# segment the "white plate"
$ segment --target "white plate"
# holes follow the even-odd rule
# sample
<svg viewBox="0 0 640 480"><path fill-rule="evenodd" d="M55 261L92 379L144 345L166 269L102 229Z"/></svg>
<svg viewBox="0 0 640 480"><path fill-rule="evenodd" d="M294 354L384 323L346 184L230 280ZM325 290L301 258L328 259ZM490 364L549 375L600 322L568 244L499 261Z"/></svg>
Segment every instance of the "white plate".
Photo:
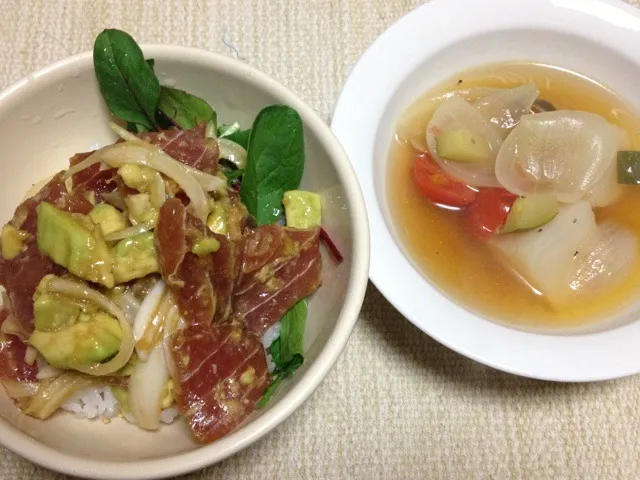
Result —
<svg viewBox="0 0 640 480"><path fill-rule="evenodd" d="M499 61L520 60L541 62L571 69L607 85L638 109L640 105L640 48L640 11L620 1L610 0L434 0L410 13L387 30L363 55L347 80L335 111L332 128L343 144L354 166L363 190L370 220L372 251L370 277L386 298L415 325L440 342L458 352L482 363L512 373L536 378L563 381L592 381L626 376L640 371L640 322L636 321L640 304L600 324L597 329L552 335L516 330L487 320L456 304L430 284L418 271L398 240L387 204L386 185L387 158L394 125L401 112L419 96L446 78L470 67Z"/></svg>

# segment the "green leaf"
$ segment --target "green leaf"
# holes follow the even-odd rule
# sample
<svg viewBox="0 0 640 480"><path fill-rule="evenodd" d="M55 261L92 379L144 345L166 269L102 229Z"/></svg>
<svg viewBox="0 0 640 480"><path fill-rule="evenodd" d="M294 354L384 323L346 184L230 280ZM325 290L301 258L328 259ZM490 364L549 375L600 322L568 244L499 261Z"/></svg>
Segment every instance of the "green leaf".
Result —
<svg viewBox="0 0 640 480"><path fill-rule="evenodd" d="M299 367L303 365L304 361L304 357L300 354L295 354L288 363L284 366L282 370L285 377L292 376Z"/></svg>
<svg viewBox="0 0 640 480"><path fill-rule="evenodd" d="M232 133L226 136L226 138L242 146L246 150L248 149L248 145L251 131L251 128L246 130L240 130Z"/></svg>
<svg viewBox="0 0 640 480"><path fill-rule="evenodd" d="M168 87L162 85L158 106L157 108L167 117L183 129L191 129L203 122L216 122L216 113L206 101L196 96L181 90Z"/></svg>
<svg viewBox="0 0 640 480"><path fill-rule="evenodd" d="M307 313L307 299L302 299L291 308L284 316L281 321L280 334L280 362L286 365L293 359L295 355L303 353L303 341L304 337Z"/></svg>
<svg viewBox="0 0 640 480"><path fill-rule="evenodd" d="M152 70L153 72L155 65L155 60L152 58L148 59L146 59L146 62Z"/></svg>
<svg viewBox="0 0 640 480"><path fill-rule="evenodd" d="M248 149L248 145L251 129L241 130L238 122L234 122L233 124L223 125L220 126L217 131L217 136L220 138L226 138L242 146L246 150Z"/></svg>
<svg viewBox="0 0 640 480"><path fill-rule="evenodd" d="M229 170L224 172L225 175L229 184L233 183L236 179L241 178L244 173L244 169L239 169L235 170Z"/></svg>
<svg viewBox="0 0 640 480"><path fill-rule="evenodd" d="M279 370L281 366L280 354L281 346L281 341L279 336L271 345L268 350L270 355L271 355L272 359L276 366L276 370Z"/></svg>
<svg viewBox="0 0 640 480"><path fill-rule="evenodd" d="M234 122L233 124L224 124L219 126L217 130L217 135L219 138L223 138L236 132L240 130L240 126L238 122Z"/></svg>
<svg viewBox="0 0 640 480"><path fill-rule="evenodd" d="M146 61L140 48L133 38L122 30L110 29L100 33L95 40L93 52L94 67L100 90L111 113L122 120L140 125L151 131L156 127L155 113L160 93L160 85L152 69Z"/></svg>
<svg viewBox="0 0 640 480"><path fill-rule="evenodd" d="M256 405L257 408L262 408L266 406L276 392L278 387L282 381L284 377L280 376L276 376L272 382L267 388L264 392L263 395Z"/></svg>
<svg viewBox="0 0 640 480"><path fill-rule="evenodd" d="M304 138L302 121L295 109L282 105L273 105L262 110L255 119L249 138L247 152L247 163L240 192L241 198L247 207L250 214L254 216L258 225L270 224L278 220L282 214L282 196L285 191L297 189L301 179L304 166Z"/></svg>

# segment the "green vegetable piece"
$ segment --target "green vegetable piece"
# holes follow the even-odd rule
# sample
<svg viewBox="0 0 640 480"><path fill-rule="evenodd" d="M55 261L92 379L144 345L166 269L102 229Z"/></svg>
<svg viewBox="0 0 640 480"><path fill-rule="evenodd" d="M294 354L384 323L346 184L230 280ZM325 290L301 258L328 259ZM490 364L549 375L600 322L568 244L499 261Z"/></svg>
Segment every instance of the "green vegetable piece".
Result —
<svg viewBox="0 0 640 480"><path fill-rule="evenodd" d="M213 207L212 211L209 215L207 219L207 225L210 230L214 233L222 235L227 235L229 226L228 223L228 214L226 206L222 201L216 201Z"/></svg>
<svg viewBox="0 0 640 480"><path fill-rule="evenodd" d="M285 191L298 189L304 166L304 138L302 120L296 111L290 107L282 105L273 105L263 109L255 119L249 139L246 167L240 192L241 198L250 214L254 216L258 225L272 224L282 215L282 198Z"/></svg>
<svg viewBox="0 0 640 480"><path fill-rule="evenodd" d="M29 339L29 343L43 355L49 364L59 369L75 369L80 366L87 366L106 360L116 354L120 347L122 336L121 328L117 319L104 313L97 313L88 321L80 321L69 327L55 332L46 332L35 330Z"/></svg>
<svg viewBox="0 0 640 480"><path fill-rule="evenodd" d="M298 190L293 190L284 193L283 202L285 210L287 226L295 228L304 229L321 225L321 199L319 195L310 191Z"/></svg>
<svg viewBox="0 0 640 480"><path fill-rule="evenodd" d="M125 32L115 29L107 29L100 33L95 40L93 51L93 60L96 77L99 84L100 90L111 113L122 120L142 126L149 130L154 130L157 125L155 118L160 92L159 82L151 66L145 61L143 53L133 38Z"/></svg>
<svg viewBox="0 0 640 480"><path fill-rule="evenodd" d="M54 332L71 326L78 321L82 312L81 306L67 298L61 295L52 293L45 293L38 296L34 304L34 309L35 329L42 332Z"/></svg>
<svg viewBox="0 0 640 480"><path fill-rule="evenodd" d="M114 278L111 272L112 266L112 260L100 229L89 217L81 215L64 212L48 203L44 202L37 207L37 243L41 252L48 256L56 263L66 268L73 274L83 279L104 285L108 288L114 288Z"/></svg>
<svg viewBox="0 0 640 480"><path fill-rule="evenodd" d="M535 228L545 224L552 220L557 214L559 210L558 201L555 194L551 193L549 194L535 194L525 197L521 197L516 200L508 214L507 219L500 233L508 233Z"/></svg>
<svg viewBox="0 0 640 480"><path fill-rule="evenodd" d="M147 232L121 240L114 248L114 275L116 283L123 283L137 278L141 278L153 273L159 272L159 266L155 244L155 238L153 232Z"/></svg>
<svg viewBox="0 0 640 480"><path fill-rule="evenodd" d="M620 151L617 155L618 177L618 184L640 185L640 151Z"/></svg>
<svg viewBox="0 0 640 480"><path fill-rule="evenodd" d="M130 221L135 224L157 221L158 212L151 203L149 194L145 193L127 195L124 201L127 208Z"/></svg>
<svg viewBox="0 0 640 480"><path fill-rule="evenodd" d="M243 176L244 172L244 169L237 169L235 170L228 170L224 172L225 177L227 178L228 184L232 185L234 181Z"/></svg>
<svg viewBox="0 0 640 480"><path fill-rule="evenodd" d="M2 230L1 237L1 244L2 256L4 260L11 260L18 256L22 251L24 247L24 241L30 237L29 233L18 229L9 224L5 224Z"/></svg>
<svg viewBox="0 0 640 480"><path fill-rule="evenodd" d="M236 132L240 131L240 126L238 122L235 122L231 124L226 124L220 125L217 129L217 137L222 138L224 138Z"/></svg>
<svg viewBox="0 0 640 480"><path fill-rule="evenodd" d="M150 185L156 172L152 169L144 166L132 164L126 164L118 169L118 173L121 177L123 181L127 186L140 192L147 193L150 191Z"/></svg>
<svg viewBox="0 0 640 480"><path fill-rule="evenodd" d="M199 256L204 256L214 252L218 251L220 247L220 242L215 238L204 238L196 242L196 243L192 248L192 253Z"/></svg>
<svg viewBox="0 0 640 480"><path fill-rule="evenodd" d="M183 129L191 129L203 122L213 122L213 127L215 132L215 123L217 122L216 113L208 103L201 98L178 89L162 86L161 88L158 108L163 114Z"/></svg>
<svg viewBox="0 0 640 480"><path fill-rule="evenodd" d="M111 205L106 203L100 203L93 208L89 215L94 222L99 226L104 237L112 233L122 230L128 227L128 224L123 214L117 209Z"/></svg>
<svg viewBox="0 0 640 480"><path fill-rule="evenodd" d="M303 355L303 343L306 323L307 311L307 299L302 299L291 308L284 316L281 321L280 334L280 345L279 360L282 365L286 365L298 354Z"/></svg>
<svg viewBox="0 0 640 480"><path fill-rule="evenodd" d="M486 140L467 129L458 129L445 132L435 138L437 155L442 158L453 161L469 163L477 163L486 161L491 153L489 146Z"/></svg>
<svg viewBox="0 0 640 480"><path fill-rule="evenodd" d="M263 394L261 398L256 405L256 408L260 409L265 407L271 399L277 390L277 389L282 382L284 378L283 376L275 376L271 384L267 387Z"/></svg>
<svg viewBox="0 0 640 480"><path fill-rule="evenodd" d="M114 396L118 402L120 410L126 413L130 412L129 401L129 397L128 390L122 387L116 386L111 386L111 390Z"/></svg>
<svg viewBox="0 0 640 480"><path fill-rule="evenodd" d="M249 140L251 132L251 129L244 130L240 130L236 131L224 136L223 138L226 138L240 145L246 150L248 149Z"/></svg>

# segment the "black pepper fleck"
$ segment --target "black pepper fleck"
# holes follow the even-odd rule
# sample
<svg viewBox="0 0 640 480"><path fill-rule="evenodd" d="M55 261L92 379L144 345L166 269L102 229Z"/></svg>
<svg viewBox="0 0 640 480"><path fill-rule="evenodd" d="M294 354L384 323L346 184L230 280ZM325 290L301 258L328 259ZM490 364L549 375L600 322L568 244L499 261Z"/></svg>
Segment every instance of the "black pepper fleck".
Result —
<svg viewBox="0 0 640 480"><path fill-rule="evenodd" d="M543 230L541 227L538 231L538 233L542 232Z"/></svg>
<svg viewBox="0 0 640 480"><path fill-rule="evenodd" d="M461 79L459 80L458 80L457 84L460 84L464 81Z"/></svg>
<svg viewBox="0 0 640 480"><path fill-rule="evenodd" d="M574 258L579 254L579 251L575 251Z"/></svg>
<svg viewBox="0 0 640 480"><path fill-rule="evenodd" d="M574 218L573 221L574 224L577 223L577 218Z"/></svg>

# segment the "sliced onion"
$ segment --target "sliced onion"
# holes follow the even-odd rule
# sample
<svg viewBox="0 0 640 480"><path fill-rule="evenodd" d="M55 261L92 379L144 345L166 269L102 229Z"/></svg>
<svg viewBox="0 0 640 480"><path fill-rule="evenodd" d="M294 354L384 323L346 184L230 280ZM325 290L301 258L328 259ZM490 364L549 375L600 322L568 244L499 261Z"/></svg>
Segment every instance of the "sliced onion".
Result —
<svg viewBox="0 0 640 480"><path fill-rule="evenodd" d="M240 169L246 168L247 151L240 145L226 138L221 138L217 140L219 147L220 157L228 160L236 165Z"/></svg>
<svg viewBox="0 0 640 480"><path fill-rule="evenodd" d="M200 219L205 221L208 211L206 194L196 178L190 173L196 170L186 166L167 155L159 149L154 148L150 144L142 143L123 142L106 147L92 155L99 155L99 159L114 168L118 168L125 164L135 164L145 166L156 170L168 176L179 185L190 199L192 205ZM218 177L208 176L212 178Z"/></svg>
<svg viewBox="0 0 640 480"><path fill-rule="evenodd" d="M155 171L150 187L150 200L152 205L156 210L160 210L161 206L162 206L166 199L166 189L164 181L159 173Z"/></svg>
<svg viewBox="0 0 640 480"><path fill-rule="evenodd" d="M474 102L473 106L478 109L482 116L495 127L503 140L507 136L510 130L516 126L524 115L529 114L534 103L539 95L539 91L534 84L526 84L510 89L500 89Z"/></svg>
<svg viewBox="0 0 640 480"><path fill-rule="evenodd" d="M428 147L426 141L425 133L427 129L427 125L437 107L446 100L454 96L457 96L467 101L472 102L489 94L494 92L496 89L485 87L477 87L470 89L463 89L444 93L435 97L420 99L406 109L398 121L395 130L397 138L402 142L408 142L416 149L420 151L427 151Z"/></svg>
<svg viewBox="0 0 640 480"><path fill-rule="evenodd" d="M51 379L57 377L63 373L63 370L58 369L50 365L46 365L39 369L36 377L38 381L39 380L44 380Z"/></svg>
<svg viewBox="0 0 640 480"><path fill-rule="evenodd" d="M625 141L624 132L598 115L580 111L555 111L524 116L519 124L506 139L497 157L495 170L497 178L506 189L518 195L525 196L534 193L556 192L560 201L569 203L588 198L598 207L616 199L617 183L613 165L617 151L623 148Z"/></svg>
<svg viewBox="0 0 640 480"><path fill-rule="evenodd" d="M110 374L120 369L127 364L134 350L134 341L132 328L121 309L114 303L98 291L77 283L53 276L47 285L47 289L52 292L57 292L75 298L87 300L94 303L101 308L113 316L118 319L122 333L122 338L120 348L117 354L109 361L105 363L100 363L85 367L81 365L75 368L84 373L95 376L101 376Z"/></svg>
<svg viewBox="0 0 640 480"><path fill-rule="evenodd" d="M166 366L172 378L177 379L178 373L171 352L171 339L173 334L176 330L184 328L184 320L179 316L178 306L173 306L167 315L167 323L164 334L163 341L163 353Z"/></svg>
<svg viewBox="0 0 640 480"><path fill-rule="evenodd" d="M117 241L134 236L147 232L155 228L157 223L157 219L153 219L145 222L143 222L109 234L104 237L106 241Z"/></svg>
<svg viewBox="0 0 640 480"><path fill-rule="evenodd" d="M437 163L448 173L464 183L474 186L499 186L494 169L495 158L502 143L502 139L496 128L491 125L473 105L459 97L453 96L442 103L435 112L427 127L426 135L429 152ZM442 159L436 154L436 137L442 133L455 129L467 129L486 141L491 153L484 163L473 163L473 164Z"/></svg>
<svg viewBox="0 0 640 480"><path fill-rule="evenodd" d="M527 232L495 236L492 243L515 271L553 306L562 307L571 303L586 295L591 295L615 284L614 282L623 279L626 274L626 268L634 264L638 254L637 242L631 233L618 226L609 224L598 227L590 204L586 200L563 206L557 216L543 227Z"/></svg>
<svg viewBox="0 0 640 480"><path fill-rule="evenodd" d="M22 325L17 320L14 315L10 314L5 320L2 324L0 328L0 332L7 335L12 335L16 336L24 343L28 342L29 336Z"/></svg>
<svg viewBox="0 0 640 480"><path fill-rule="evenodd" d="M50 417L55 411L78 391L98 385L98 381L90 377L73 372L66 372L53 380L44 380L39 383L36 395L31 400L25 410L25 414L44 420Z"/></svg>
<svg viewBox="0 0 640 480"><path fill-rule="evenodd" d="M226 183L222 180L215 176L208 174L183 163L179 162L168 155L159 147L140 138L124 129L113 122L110 122L109 125L115 133L128 142L142 146L151 150L160 155L168 158L176 162L190 173L206 191L212 191L221 190L226 187Z"/></svg>
<svg viewBox="0 0 640 480"><path fill-rule="evenodd" d="M22 381L4 378L0 379L0 383L4 387L7 394L10 398L14 399L18 399L27 398L32 396L36 394L38 389L38 382Z"/></svg>
<svg viewBox="0 0 640 480"><path fill-rule="evenodd" d="M141 304L130 289L127 289L121 296L119 300L119 305L128 321L133 324L135 318L140 308Z"/></svg>
<svg viewBox="0 0 640 480"><path fill-rule="evenodd" d="M129 406L138 425L142 428L153 431L159 429L162 398L169 376L169 372L165 364L163 353L163 343L158 343L150 353L146 361L140 361L135 364L129 382Z"/></svg>
<svg viewBox="0 0 640 480"><path fill-rule="evenodd" d="M167 291L166 284L163 280L159 280L151 289L142 302L133 323L133 335L136 342L142 338L148 325L153 319L155 317Z"/></svg>
<svg viewBox="0 0 640 480"><path fill-rule="evenodd" d="M35 363L38 353L38 352L35 348L30 345L27 345L25 352L24 360L27 365L32 365Z"/></svg>

